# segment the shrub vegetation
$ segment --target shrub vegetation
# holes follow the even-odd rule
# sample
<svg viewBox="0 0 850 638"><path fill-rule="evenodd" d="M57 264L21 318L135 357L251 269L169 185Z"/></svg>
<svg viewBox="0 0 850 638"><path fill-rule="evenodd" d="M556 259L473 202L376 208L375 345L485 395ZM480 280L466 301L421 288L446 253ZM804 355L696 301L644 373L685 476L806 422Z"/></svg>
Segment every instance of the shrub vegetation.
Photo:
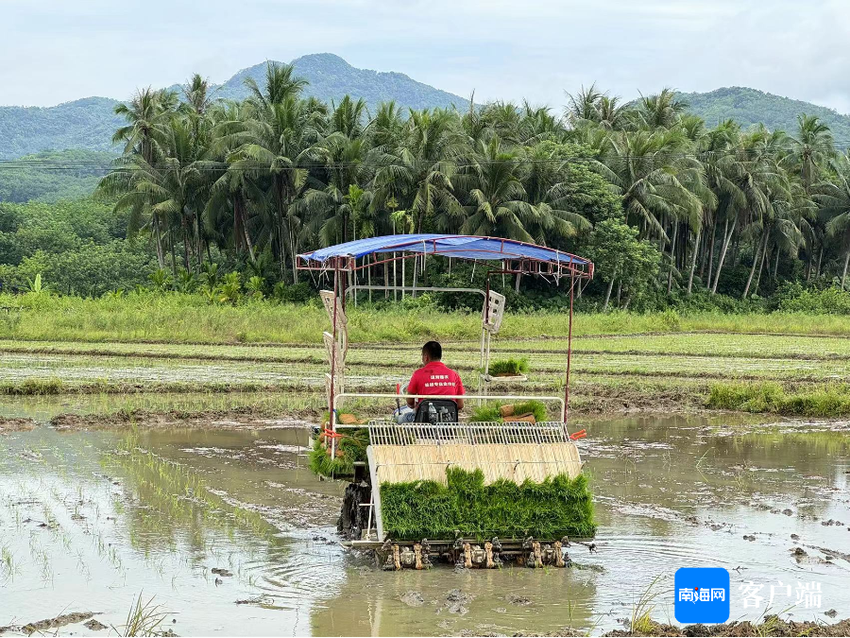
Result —
<svg viewBox="0 0 850 638"><path fill-rule="evenodd" d="M789 392L777 383L766 382L764 383L728 383L712 385L707 403L710 408L782 414L790 416L823 417L838 417L850 414L850 384L833 384L812 389L806 389Z"/></svg>

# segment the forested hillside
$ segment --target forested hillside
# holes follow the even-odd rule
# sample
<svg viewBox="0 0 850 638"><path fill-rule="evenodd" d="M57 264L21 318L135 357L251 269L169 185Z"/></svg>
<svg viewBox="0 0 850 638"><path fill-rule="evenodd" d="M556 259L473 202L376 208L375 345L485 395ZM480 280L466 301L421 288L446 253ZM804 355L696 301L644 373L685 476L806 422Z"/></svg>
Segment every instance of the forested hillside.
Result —
<svg viewBox="0 0 850 638"><path fill-rule="evenodd" d="M116 110L123 124L113 133L125 151L115 163L100 155L59 154L33 157L0 170L30 170L32 189L53 183L46 171L57 170L53 192L42 195L56 199L62 180L98 180L96 201L4 207L0 283L5 289L24 290L38 273L53 290L94 295L148 285L158 290L203 291L211 303L265 298L296 299L309 297L309 285L295 268L296 254L349 239L403 232L437 232L507 237L587 255L597 264L595 280L582 292L581 305L604 309L713 308L736 310L774 307L850 311L850 295L844 292L850 259L850 157L837 151L832 130L816 116L800 114L788 133L726 121L711 128L670 90L625 104L593 87L571 96L565 112L496 102L471 111L441 108L406 111L389 101L370 111L365 100L346 96L331 106L306 94L309 85L292 66L268 63L262 78L244 77L245 100L222 102L202 76L195 75L177 92L144 88ZM565 298L561 291L526 278L516 290L506 281L503 289L516 307L561 307ZM430 260L426 280L468 285L483 277L483 271L445 270Z"/></svg>
<svg viewBox="0 0 850 638"><path fill-rule="evenodd" d="M121 150L111 142L112 135L122 122L113 111L118 102L114 99L92 97L46 108L5 106L0 108L0 161L48 150L82 149L91 150ZM309 81L304 94L327 103L338 101L348 94L363 98L372 111L380 102L394 100L400 108L420 109L455 105L462 110L468 107L467 100L416 81L401 73L371 71L353 67L340 57L330 54L316 54L299 58L293 62L299 75ZM211 99L244 99L249 95L243 81L248 77L261 81L267 64L262 63L240 71L221 86L211 85ZM180 84L170 88L180 93Z"/></svg>
<svg viewBox="0 0 850 638"><path fill-rule="evenodd" d="M789 133L794 131L797 125L797 116L803 113L817 117L831 128L836 144L841 148L850 147L850 117L838 113L831 109L806 102L783 97L744 87L727 87L704 93L684 93L679 96L688 103L691 111L705 120L707 125L714 126L727 119L732 119L745 128L762 123L771 130L782 130Z"/></svg>
<svg viewBox="0 0 850 638"><path fill-rule="evenodd" d="M90 97L50 107L30 107L0 106L0 161L49 150L83 149L87 150L104 151L116 149L111 140L113 132L123 121L113 112L118 100L100 97Z"/></svg>
<svg viewBox="0 0 850 638"><path fill-rule="evenodd" d="M592 88L570 97L566 113L496 102L476 110L426 109L405 113L391 101L370 112L364 99L345 97L333 107L304 95L308 85L292 66L269 63L262 78L245 77L246 100L224 103L215 100L213 88L198 74L185 83L182 98L172 91L144 89L117 110L125 123L115 133L126 151L97 187L99 200L116 202L112 209L93 202L57 206L56 219L66 220L46 234L49 206L6 208L6 257L0 280L7 289L21 289L38 270L58 290L92 294L133 287L148 281L155 289L204 290L211 302L275 296L282 299L304 298L306 282L294 267L296 255L312 248L364 237L401 232L432 232L502 236L585 254L596 262L596 278L582 294L582 305L642 309L676 306L736 309L797 303L807 291L845 285L850 255L850 158L836 152L832 130L815 116L800 115L789 134L725 122L711 128L670 90L626 104ZM516 293L508 283L505 290L516 307L557 307L565 302L557 288L540 287L529 277ZM450 274L429 260L428 281L470 281L485 275L457 268ZM100 215L117 224L105 237L96 220ZM117 273L105 280L90 268ZM848 308L850 304L831 298L831 307Z"/></svg>
<svg viewBox="0 0 850 638"><path fill-rule="evenodd" d="M0 163L0 202L18 202L37 201L50 202L88 198L94 190L99 180L113 163L118 153L106 151L69 150L67 151L43 152Z"/></svg>
<svg viewBox="0 0 850 638"><path fill-rule="evenodd" d="M375 71L355 68L337 55L325 53L304 56L291 62L296 74L308 82L303 91L304 97L314 97L326 103L339 102L346 94L363 99L373 113L381 102L395 101L400 107L418 109L455 106L462 111L468 108L468 100L416 81L401 73ZM265 78L266 63L261 63L240 71L220 87L213 89L212 95L216 98L243 100L249 96L243 80L250 77L261 84Z"/></svg>
<svg viewBox="0 0 850 638"><path fill-rule="evenodd" d="M93 97L47 108L0 106L0 161L48 150L84 149L89 150L121 150L111 142L111 135L121 122L113 111L119 100ZM461 112L469 108L467 99L418 82L403 74L355 68L336 55L324 53L304 56L293 61L297 75L308 81L302 95L316 98L328 104L347 95L363 98L370 112L374 113L379 103L392 100L403 110L456 106ZM794 130L798 114L805 113L817 116L831 127L837 144L842 148L850 146L850 118L824 107L747 88L731 87L704 93L687 93L679 96L690 104L690 109L712 126L731 118L746 128L761 122L770 129ZM261 63L240 71L221 85L210 84L210 99L243 100L249 96L243 80L250 77L261 84L266 64ZM176 84L169 89L181 93L181 85Z"/></svg>

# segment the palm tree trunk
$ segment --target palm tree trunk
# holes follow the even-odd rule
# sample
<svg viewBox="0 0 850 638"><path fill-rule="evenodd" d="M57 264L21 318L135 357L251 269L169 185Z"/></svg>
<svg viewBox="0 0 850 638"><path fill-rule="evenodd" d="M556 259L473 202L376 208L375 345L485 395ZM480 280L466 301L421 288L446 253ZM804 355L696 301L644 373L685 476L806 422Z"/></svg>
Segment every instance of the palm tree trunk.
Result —
<svg viewBox="0 0 850 638"><path fill-rule="evenodd" d="M776 248L776 254L774 266L774 271L773 276L775 280L777 278L779 262L780 258L780 250L778 246Z"/></svg>
<svg viewBox="0 0 850 638"><path fill-rule="evenodd" d="M753 261L743 295L743 299L747 298L749 291L756 269L757 264L764 260L760 258L762 251L766 249L767 237L767 232L765 231L761 240L756 243L756 251L753 257Z"/></svg>
<svg viewBox="0 0 850 638"><path fill-rule="evenodd" d="M764 247L764 251L761 255L761 264L759 264L759 270L757 275L756 273L756 284L753 288L753 294L755 295L759 294L759 286L761 283L761 273L764 268L764 266L767 262L767 256L770 250L765 243Z"/></svg>
<svg viewBox="0 0 850 638"><path fill-rule="evenodd" d="M297 256L297 251L295 233L292 227L292 223L290 222L290 227L289 231L290 237L291 254L292 266L293 280L294 284L298 284Z"/></svg>
<svg viewBox="0 0 850 638"><path fill-rule="evenodd" d="M728 227L728 219L726 222L724 229L724 241L722 247L717 269L712 288L711 293L713 296L716 292L717 287L731 238L737 224L737 216L729 229L728 234L725 233L726 227Z"/></svg>
<svg viewBox="0 0 850 638"><path fill-rule="evenodd" d="M284 210L285 206L284 201L284 187L281 175L275 176L275 185L277 201L276 202L277 208L276 212L278 217L277 222L277 229L279 253L280 265L280 272L281 282L285 277L285 255L286 251L284 238L286 233L284 228L285 222Z"/></svg>
<svg viewBox="0 0 850 638"><path fill-rule="evenodd" d="M159 268L164 270L165 264L159 220L155 213L153 216L153 223L155 234L156 249Z"/></svg>
<svg viewBox="0 0 850 638"><path fill-rule="evenodd" d="M197 246L197 250L196 259L199 273L201 272L203 261L203 239L200 232L198 216L193 214L193 231L195 235Z"/></svg>
<svg viewBox="0 0 850 638"><path fill-rule="evenodd" d="M521 274L517 272L516 276L515 285L515 293L519 293L520 284L521 278Z"/></svg>
<svg viewBox="0 0 850 638"><path fill-rule="evenodd" d="M616 278L617 268L615 267L613 274L612 272L612 277L610 281L607 289L603 308L603 312L607 311L607 310L612 292L614 283Z"/></svg>
<svg viewBox="0 0 850 638"><path fill-rule="evenodd" d="M235 195L232 200L233 216L233 236L235 255L238 258L242 252L244 245L244 235L242 231L238 200L238 199Z"/></svg>
<svg viewBox="0 0 850 638"><path fill-rule="evenodd" d="M739 249L740 241L739 243L740 236L735 236L735 239L732 245L731 263L733 267L739 265Z"/></svg>
<svg viewBox="0 0 850 638"><path fill-rule="evenodd" d="M844 290L845 288L845 281L848 269L848 263L850 263L850 250L846 251L844 266L841 281L841 289Z"/></svg>
<svg viewBox="0 0 850 638"><path fill-rule="evenodd" d="M694 276L700 245L701 233L701 225L698 230L696 238L695 238L691 265L688 284L687 290L687 294L691 295Z"/></svg>
<svg viewBox="0 0 850 638"><path fill-rule="evenodd" d="M184 248L184 265L187 272L190 271L190 261L191 245L189 241L185 218L183 217L181 225L182 229Z"/></svg>
<svg viewBox="0 0 850 638"><path fill-rule="evenodd" d="M244 240L248 250L250 260L252 263L256 263L256 259L251 239L245 223L244 215L243 214L242 223L242 230L244 234Z"/></svg>
<svg viewBox="0 0 850 638"><path fill-rule="evenodd" d="M667 294L670 295L672 288L672 279L673 281L672 272L676 265L675 249L678 237L679 225L678 223L674 221L674 231L671 244L670 257L670 264L668 274Z"/></svg>
<svg viewBox="0 0 850 638"><path fill-rule="evenodd" d="M233 202L234 214L234 240L238 251L240 245L244 245L247 249L251 263L256 263L253 247L246 225L244 197L243 199L241 192L234 196Z"/></svg>
<svg viewBox="0 0 850 638"><path fill-rule="evenodd" d="M169 240L171 256L171 260L173 276L176 281L177 276L176 257L174 243L174 236L173 231L169 231Z"/></svg>
<svg viewBox="0 0 850 638"><path fill-rule="evenodd" d="M711 235L708 239L710 243L708 270L706 281L709 285L712 279L716 238L717 220L715 219Z"/></svg>

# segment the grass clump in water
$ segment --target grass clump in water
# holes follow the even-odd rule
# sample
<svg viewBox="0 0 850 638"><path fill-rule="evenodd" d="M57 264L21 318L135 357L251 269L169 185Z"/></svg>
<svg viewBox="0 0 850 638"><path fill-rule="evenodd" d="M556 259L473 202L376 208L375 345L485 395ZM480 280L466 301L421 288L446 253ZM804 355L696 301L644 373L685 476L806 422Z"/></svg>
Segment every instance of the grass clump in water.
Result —
<svg viewBox="0 0 850 638"><path fill-rule="evenodd" d="M483 473L480 469L471 472L458 468L447 468L447 484L429 480L381 485L381 499L384 527L392 538L401 540L438 539L453 539L457 530L465 537L473 537L482 540L497 536L504 538L523 538L529 536L542 539L559 539L564 536L579 537L592 537L596 530L593 517L593 506L585 475L570 479L563 474L538 482L527 480L520 485L503 478L485 486Z"/></svg>
<svg viewBox="0 0 850 638"><path fill-rule="evenodd" d="M28 378L19 382L6 382L0 386L0 394L29 396L55 395L63 392L63 384L60 378Z"/></svg>
<svg viewBox="0 0 850 638"><path fill-rule="evenodd" d="M533 400L513 404L513 416L503 417L501 412L502 404L484 405L477 407L473 412L469 420L472 422L510 422L512 417L518 417L529 414L533 415L536 422L542 422L546 420L547 416L547 410L544 402Z"/></svg>
<svg viewBox="0 0 850 638"><path fill-rule="evenodd" d="M363 428L344 433L342 437L337 439L336 450L336 458L331 458L331 448L329 442L327 446L317 437L312 450L308 453L309 467L315 474L328 477L350 476L354 474L354 462L367 462L366 448L369 444L369 429Z"/></svg>
<svg viewBox="0 0 850 638"><path fill-rule="evenodd" d="M773 413L791 416L826 417L836 417L850 414L850 387L846 384L832 384L812 389L788 393L779 383L767 382L765 383L732 383L716 384L711 387L707 403L709 408L736 410L758 413Z"/></svg>

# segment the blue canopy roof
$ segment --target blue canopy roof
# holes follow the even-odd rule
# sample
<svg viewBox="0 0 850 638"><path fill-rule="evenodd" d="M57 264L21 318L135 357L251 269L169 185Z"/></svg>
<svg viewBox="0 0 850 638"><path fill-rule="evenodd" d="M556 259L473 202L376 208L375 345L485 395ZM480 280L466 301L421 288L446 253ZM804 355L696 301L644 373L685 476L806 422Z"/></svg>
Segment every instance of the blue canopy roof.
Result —
<svg viewBox="0 0 850 638"><path fill-rule="evenodd" d="M459 235L419 234L407 234L405 235L392 235L356 240L302 254L298 257L308 265L318 265L336 257L357 258L372 254L402 252L453 257L471 260L495 261L508 260L523 260L547 263L559 266L573 265L581 267L591 265L589 260L553 249L513 240L497 238Z"/></svg>

